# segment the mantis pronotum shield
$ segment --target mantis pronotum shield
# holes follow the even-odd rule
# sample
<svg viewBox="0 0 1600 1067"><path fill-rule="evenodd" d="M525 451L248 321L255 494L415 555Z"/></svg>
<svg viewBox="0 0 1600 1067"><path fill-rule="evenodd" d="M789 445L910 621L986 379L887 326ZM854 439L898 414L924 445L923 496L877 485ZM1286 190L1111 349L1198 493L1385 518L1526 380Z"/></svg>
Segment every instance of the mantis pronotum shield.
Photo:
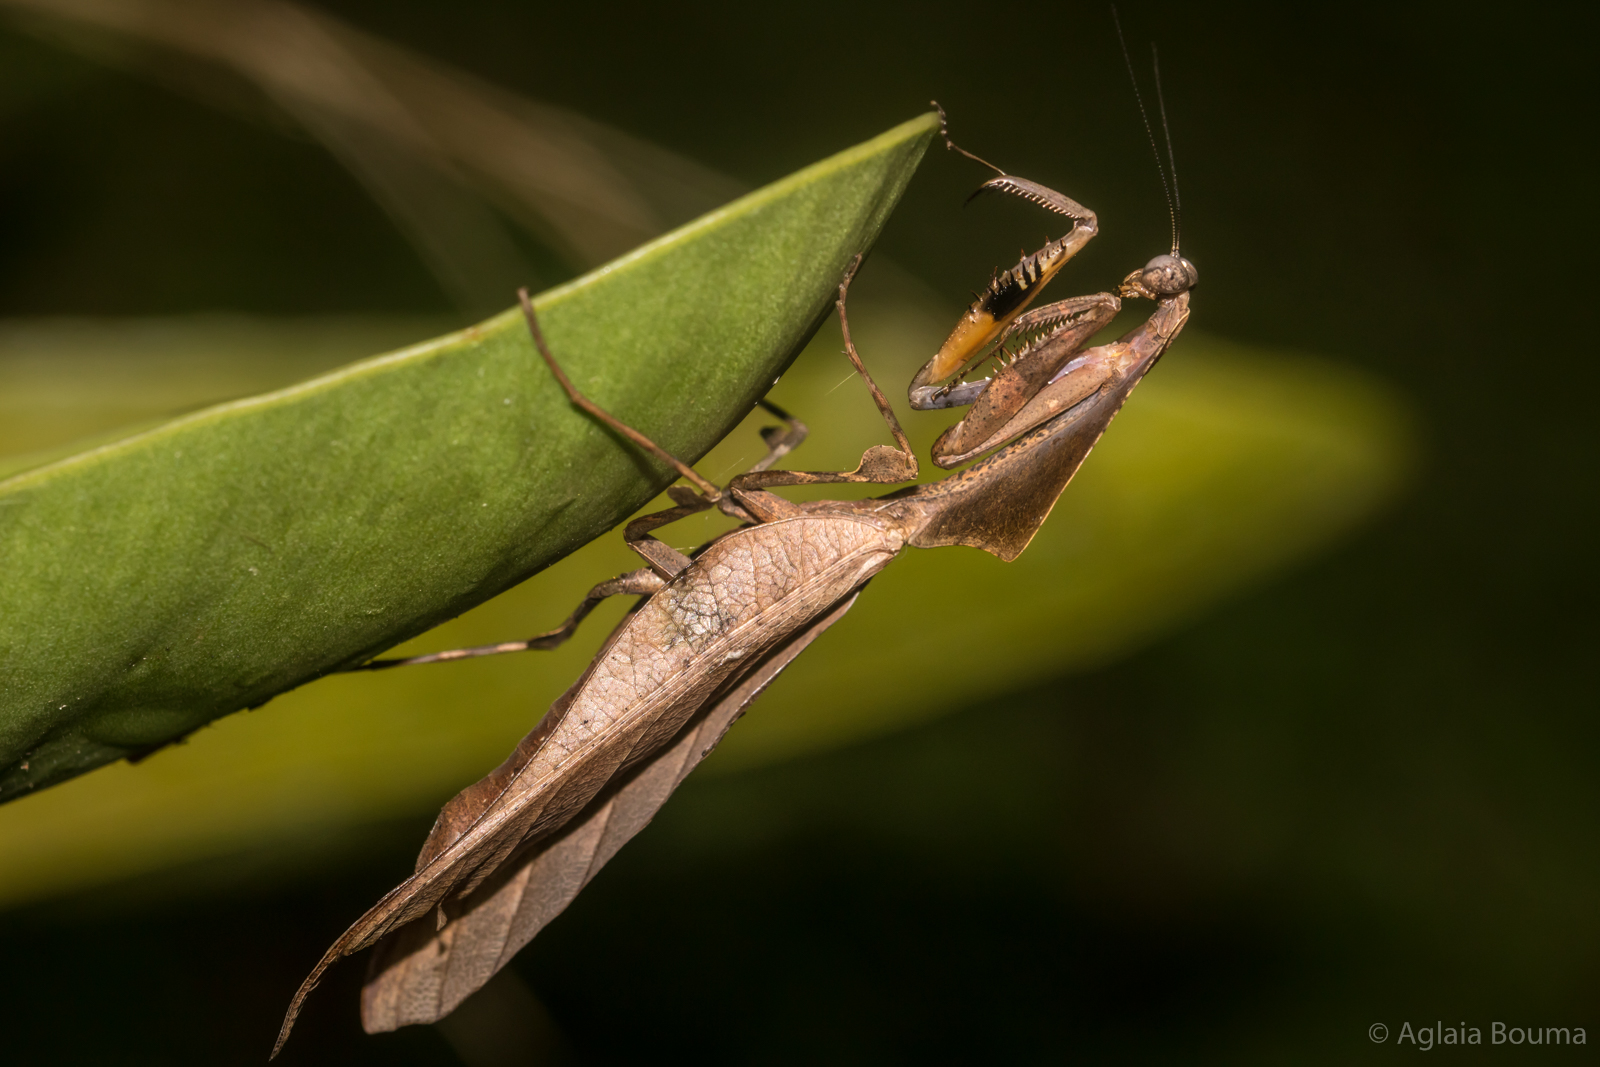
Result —
<svg viewBox="0 0 1600 1067"><path fill-rule="evenodd" d="M675 507L631 522L623 536L649 565L596 586L562 627L526 641L368 665L385 666L551 646L568 638L595 603L619 592L643 597L610 635L589 667L499 767L444 806L411 876L368 911L330 948L292 1001L277 1047L324 969L343 956L376 945L361 1008L369 1032L440 1019L485 982L567 905L622 844L639 831L770 681L853 604L865 584L907 546L971 545L1010 561L1023 551L1116 412L1186 323L1194 270L1175 250L1127 276L1119 295L1156 300L1155 313L1118 341L1084 350L1084 343L1120 309L1120 296L1103 293L1023 312L1033 293L1096 233L1094 213L1044 186L1003 173L985 187L1024 196L1073 219L1073 230L1005 274L974 307L911 385L913 407L974 406L934 447L935 462L946 468L987 452L988 457L944 480L865 500L794 503L772 491L784 486L835 483L899 484L916 478L917 462L895 416L862 361L851 338L846 301L859 256L840 282L837 305L847 351L897 444L873 447L851 472L774 471L772 465L804 440L805 426L769 405L786 426L767 432L768 456L720 489L582 397L565 378L524 293L522 302L534 343L574 402L672 463L699 488L670 490ZM689 557L653 538L651 530L714 506L744 523ZM997 340L1003 369L986 382L937 386L972 362ZM1013 354L1003 346L1014 338L1028 338Z"/></svg>

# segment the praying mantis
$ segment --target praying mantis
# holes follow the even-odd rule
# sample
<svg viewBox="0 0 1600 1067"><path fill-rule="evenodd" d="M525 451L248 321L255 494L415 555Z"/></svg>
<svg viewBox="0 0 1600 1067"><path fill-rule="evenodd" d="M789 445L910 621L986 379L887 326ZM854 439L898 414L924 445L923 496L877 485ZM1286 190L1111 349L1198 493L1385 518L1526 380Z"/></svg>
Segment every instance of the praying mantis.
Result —
<svg viewBox="0 0 1600 1067"><path fill-rule="evenodd" d="M836 303L848 358L870 393L895 444L871 447L852 471L820 472L773 469L808 433L803 423L766 401L761 402L783 425L762 432L769 450L756 465L721 488L584 397L569 381L545 339L526 290L519 297L535 347L573 403L672 466L693 485L669 489L674 506L629 523L623 538L648 565L596 585L561 627L524 641L369 663L367 670L554 646L568 639L595 605L615 594L641 598L606 640L589 666L499 767L444 805L412 873L335 941L293 997L273 1054L280 1051L305 1000L327 967L346 955L374 946L362 1002L363 1025L370 1033L439 1020L485 983L567 905L617 850L639 831L771 681L854 604L866 584L904 549L967 544L1011 561L1025 549L1109 423L1185 325L1197 272L1179 250L1175 211L1173 249L1125 276L1117 294L1101 293L1026 310L1045 283L1099 231L1094 212L1044 185L1001 172L979 189L1020 196L1072 221L1068 233L996 277L909 386L915 409L972 406L933 446L933 461L943 469L991 453L955 475L874 498L793 503L772 490L797 485L913 482L920 470L905 433L852 341L846 302L861 257L844 271ZM656 539L653 530L713 507L743 523L689 556ZM1111 344L1083 346L1119 312L1122 298L1152 299L1157 306L1147 320ZM964 376L993 357L1001 366L991 378L967 382Z"/></svg>

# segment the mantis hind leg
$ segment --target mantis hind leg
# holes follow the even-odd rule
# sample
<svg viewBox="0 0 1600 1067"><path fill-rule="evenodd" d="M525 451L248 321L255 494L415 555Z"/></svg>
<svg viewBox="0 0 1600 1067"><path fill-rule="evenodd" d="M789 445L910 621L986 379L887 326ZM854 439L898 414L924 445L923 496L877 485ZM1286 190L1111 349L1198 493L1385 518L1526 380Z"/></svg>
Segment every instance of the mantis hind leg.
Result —
<svg viewBox="0 0 1600 1067"><path fill-rule="evenodd" d="M595 585L561 626L524 640L450 650L411 657L378 659L346 670L351 672L377 670L428 663L442 662L522 651L554 649L573 636L581 622L604 600L615 595L650 595L664 586L665 581L649 568L642 568Z"/></svg>

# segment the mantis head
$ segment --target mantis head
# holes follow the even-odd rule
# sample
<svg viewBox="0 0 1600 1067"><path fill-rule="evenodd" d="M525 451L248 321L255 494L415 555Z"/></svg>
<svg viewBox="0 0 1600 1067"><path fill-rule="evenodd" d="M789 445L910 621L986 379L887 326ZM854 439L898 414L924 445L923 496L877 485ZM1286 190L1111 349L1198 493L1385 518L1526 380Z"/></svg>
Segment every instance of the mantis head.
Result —
<svg viewBox="0 0 1600 1067"><path fill-rule="evenodd" d="M1144 267L1128 274L1119 287L1120 296L1157 300L1174 297L1193 288L1198 282L1197 269L1188 259L1176 252L1157 256L1149 261Z"/></svg>
<svg viewBox="0 0 1600 1067"><path fill-rule="evenodd" d="M1160 76L1158 55L1153 42L1151 46L1152 64L1158 107L1167 148L1167 159L1164 163L1146 111L1116 9L1113 4L1112 15L1139 111L1152 149L1167 199L1172 229L1171 252L1153 258L1141 269L1129 274L1118 289L1123 297L1140 297L1160 301L1171 300L1191 290L1198 283L1198 274L1193 264L1181 254L1181 204Z"/></svg>

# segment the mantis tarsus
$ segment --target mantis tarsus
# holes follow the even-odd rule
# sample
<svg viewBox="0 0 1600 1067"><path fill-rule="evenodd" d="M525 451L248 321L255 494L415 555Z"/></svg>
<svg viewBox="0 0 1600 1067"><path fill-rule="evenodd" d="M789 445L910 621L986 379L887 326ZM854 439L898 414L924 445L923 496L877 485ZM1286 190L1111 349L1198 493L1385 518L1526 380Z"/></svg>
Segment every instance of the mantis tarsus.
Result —
<svg viewBox="0 0 1600 1067"><path fill-rule="evenodd" d="M851 338L846 303L858 256L840 282L837 304L847 354L871 393L897 445L869 448L853 472L811 472L770 469L805 438L805 426L769 404L785 426L763 432L770 450L763 460L721 489L577 393L548 349L525 291L521 301L535 345L574 403L670 463L698 487L668 490L676 506L629 523L623 537L649 565L596 586L561 628L525 641L371 664L380 667L554 646L569 637L595 604L613 594L643 597L614 630L584 674L562 695L504 763L443 807L411 876L360 918L327 952L292 1000L274 1056L323 970L343 956L376 945L362 999L363 1024L370 1033L441 1019L508 962L652 816L778 672L850 608L866 583L906 546L970 545L1011 561L1026 547L1105 428L1186 322L1195 268L1174 248L1126 277L1119 295L1156 300L1151 317L1115 343L1081 347L1121 309L1119 296L1104 292L1024 312L1037 290L1097 232L1094 213L1046 187L1003 173L982 187L1020 195L1074 220L1073 230L996 279L910 385L913 407L973 406L934 446L934 462L945 468L997 448L989 457L946 479L866 500L794 503L770 491L783 486L829 483L904 483L917 477L917 461L891 408L862 362ZM666 524L713 506L745 523L687 557L650 535ZM943 385L998 339L1001 368L991 380Z"/></svg>

